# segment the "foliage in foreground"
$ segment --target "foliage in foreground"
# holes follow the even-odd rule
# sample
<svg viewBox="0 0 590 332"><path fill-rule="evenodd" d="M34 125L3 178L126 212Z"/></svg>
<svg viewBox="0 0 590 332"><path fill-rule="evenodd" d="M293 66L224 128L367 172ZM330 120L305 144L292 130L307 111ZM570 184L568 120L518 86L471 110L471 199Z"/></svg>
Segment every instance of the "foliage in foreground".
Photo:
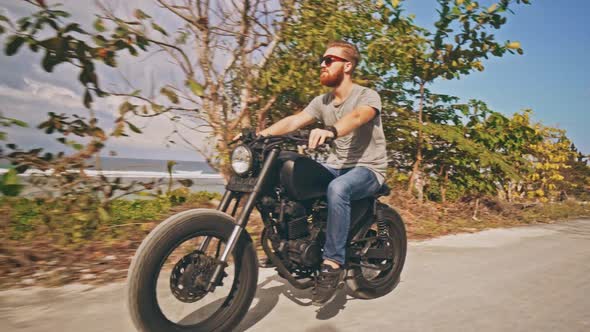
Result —
<svg viewBox="0 0 590 332"><path fill-rule="evenodd" d="M1 238L26 241L41 237L53 240L52 242L66 246L96 240L124 238L131 227L136 229L151 221L158 221L165 217L174 208L180 205L189 206L200 206L208 204L211 200L220 198L220 194L203 191L190 193L186 188L181 188L152 199L117 199L112 201L102 216L92 202L84 201L83 197L77 197L77 204L71 204L67 200L59 199L50 202L19 197L1 197L0 202L0 210L2 211Z"/></svg>

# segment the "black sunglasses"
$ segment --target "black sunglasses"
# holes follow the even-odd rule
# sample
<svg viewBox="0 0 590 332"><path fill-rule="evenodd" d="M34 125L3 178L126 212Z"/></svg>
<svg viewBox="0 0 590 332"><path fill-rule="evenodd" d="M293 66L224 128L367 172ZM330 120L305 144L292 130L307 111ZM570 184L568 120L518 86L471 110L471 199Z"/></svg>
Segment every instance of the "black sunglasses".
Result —
<svg viewBox="0 0 590 332"><path fill-rule="evenodd" d="M329 66L334 62L338 62L336 61L343 62L351 62L348 60L337 56L331 55L328 55L320 57L319 64L325 63L327 65L325 66Z"/></svg>

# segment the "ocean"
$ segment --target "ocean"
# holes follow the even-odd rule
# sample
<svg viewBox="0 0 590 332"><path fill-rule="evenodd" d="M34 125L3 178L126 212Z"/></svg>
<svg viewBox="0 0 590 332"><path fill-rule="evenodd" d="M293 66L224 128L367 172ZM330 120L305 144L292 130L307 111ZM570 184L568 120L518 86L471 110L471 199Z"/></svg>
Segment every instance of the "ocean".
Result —
<svg viewBox="0 0 590 332"><path fill-rule="evenodd" d="M96 169L94 161L89 161L90 168L85 171L89 176L97 176L101 174L110 179L120 177L125 184L135 180L146 182L155 179L168 179L170 176L167 170L167 166L168 160L146 159L107 157L100 157L100 170ZM225 183L223 177L212 169L206 162L198 161L175 160L176 164L172 167L172 177L174 180L189 179L193 181L193 185L190 187L191 191L206 191L223 193L225 189ZM20 175L26 183L26 178L40 171L30 170ZM1 163L0 168L0 173L6 172L8 165ZM28 187L23 194L26 195L33 193L33 189ZM176 180L174 188L181 186ZM169 181L165 181L163 187L167 187Z"/></svg>

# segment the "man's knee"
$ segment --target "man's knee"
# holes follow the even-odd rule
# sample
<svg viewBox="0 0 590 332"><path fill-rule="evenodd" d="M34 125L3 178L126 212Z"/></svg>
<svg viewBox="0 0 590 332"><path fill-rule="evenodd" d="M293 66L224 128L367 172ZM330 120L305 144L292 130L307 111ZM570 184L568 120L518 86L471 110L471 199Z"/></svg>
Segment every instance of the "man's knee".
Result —
<svg viewBox="0 0 590 332"><path fill-rule="evenodd" d="M350 185L347 183L343 181L338 181L339 179L338 178L332 181L331 181L328 187L327 191L328 199L337 197L340 198L346 198L350 196Z"/></svg>

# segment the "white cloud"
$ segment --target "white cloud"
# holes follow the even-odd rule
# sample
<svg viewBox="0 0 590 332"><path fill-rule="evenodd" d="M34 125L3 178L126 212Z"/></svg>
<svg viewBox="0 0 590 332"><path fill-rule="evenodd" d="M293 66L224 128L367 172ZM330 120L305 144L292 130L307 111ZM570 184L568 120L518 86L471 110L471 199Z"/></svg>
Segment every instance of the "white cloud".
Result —
<svg viewBox="0 0 590 332"><path fill-rule="evenodd" d="M43 147L53 150L61 150L60 145L54 142L55 135L48 136L33 128L44 120L47 112L73 114L88 117L89 113L82 105L81 96L72 90L58 85L25 77L23 88L18 89L0 83L0 108L6 116L13 117L28 122L32 128L6 128L10 141L16 143L24 148ZM173 123L165 116L145 118L129 116L126 118L142 130L144 134L137 134L127 130L128 137L111 137L107 142L106 151L114 150L118 152L120 156L173 159L201 159L196 152L190 150L175 137L170 138L181 144L168 144L168 135L175 129ZM119 116L118 106L127 98L118 96L111 96L104 98L97 98L93 106L95 113L99 119L99 125L108 133L112 132L114 125L114 119ZM197 145L205 141L205 135L181 127L177 128L186 137Z"/></svg>
<svg viewBox="0 0 590 332"><path fill-rule="evenodd" d="M82 106L81 97L79 96L72 90L49 83L41 82L28 78L24 78L25 86L23 89L17 89L4 85L0 85L0 96L11 97L23 101L43 101L55 106L72 108L76 108Z"/></svg>
<svg viewBox="0 0 590 332"><path fill-rule="evenodd" d="M44 72L40 66L40 56L25 50L22 55L28 55L17 60L0 62L2 69L13 73L12 77L0 76L0 109L6 116L10 116L26 121L33 127L43 121L47 112L73 114L88 117L90 113L84 107L82 101L83 88L77 79L78 69L67 64L56 67L56 71L49 73ZM109 91L128 92L140 88L143 94L153 96L158 100L165 99L157 93L163 84L183 86L184 77L176 66L170 63L164 54L132 56L124 53L118 59L118 68L111 68L99 63L96 68L102 88ZM128 120L142 129L143 134L136 134L127 129L129 137L109 138L105 151L112 150L118 151L120 156L138 156L153 158L199 159L197 153L189 151L177 136L170 138L179 143L166 147L167 137L175 128L166 116L143 118L129 116ZM158 9L155 2L140 0L121 1L105 0L107 4L124 16L131 15L134 8L141 8L149 14L170 31L179 25L178 19L166 12ZM112 131L115 119L119 116L119 107L126 97L109 96L105 98L95 98L93 108L101 126L108 134ZM94 0L61 0L65 4L62 8L72 14L71 20L82 24L83 28L93 30L91 26L95 18L95 14L99 13ZM20 140L29 147L44 146L54 148L48 144L54 139L34 129L8 128L9 137ZM198 146L209 147L206 139L207 135L178 126L178 130L189 140ZM6 6L11 12L9 16L13 18L29 14L32 6L22 2L15 2ZM184 118L182 121L192 127L196 126L193 119ZM133 100L134 104L139 104L138 100ZM19 62L17 67L14 61Z"/></svg>

